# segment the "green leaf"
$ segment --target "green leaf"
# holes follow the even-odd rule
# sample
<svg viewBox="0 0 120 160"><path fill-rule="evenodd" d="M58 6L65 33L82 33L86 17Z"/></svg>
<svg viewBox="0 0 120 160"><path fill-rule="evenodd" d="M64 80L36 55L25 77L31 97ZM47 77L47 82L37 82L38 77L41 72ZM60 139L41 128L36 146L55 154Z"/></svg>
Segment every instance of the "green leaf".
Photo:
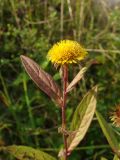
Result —
<svg viewBox="0 0 120 160"><path fill-rule="evenodd" d="M116 154L113 159L114 160L120 160Z"/></svg>
<svg viewBox="0 0 120 160"><path fill-rule="evenodd" d="M70 130L75 131L75 133L74 134L69 136L68 139L68 151L70 151L71 152L80 142L84 137L89 127L91 122L94 115L94 114L96 107L96 98L97 86L96 86L93 88L87 93L78 106L73 116L73 120L72 121Z"/></svg>
<svg viewBox="0 0 120 160"><path fill-rule="evenodd" d="M108 160L104 157L100 157L102 158L99 160Z"/></svg>
<svg viewBox="0 0 120 160"><path fill-rule="evenodd" d="M96 115L99 123L104 134L107 139L107 140L113 151L117 154L120 154L118 153L119 151L119 144L115 134L112 129L111 127L106 121L101 114L97 111L96 110Z"/></svg>
<svg viewBox="0 0 120 160"><path fill-rule="evenodd" d="M84 137L89 127L91 122L94 115L94 114L96 107L96 100L97 86L96 86L93 88L87 93L78 106L73 116L73 118L70 129L72 129L70 130L74 132L70 134L68 138L68 153L70 154L73 149L77 146ZM61 150L59 153L59 157L63 156L64 151Z"/></svg>
<svg viewBox="0 0 120 160"><path fill-rule="evenodd" d="M10 102L6 95L1 91L0 92L0 101L2 101L5 105L5 106L9 107L10 106Z"/></svg>
<svg viewBox="0 0 120 160"><path fill-rule="evenodd" d="M14 145L10 146L0 148L0 150L3 150L9 153L15 157L19 160L29 160L27 159L36 160L56 160L55 158L48 154L44 152L30 147L25 146L21 146Z"/></svg>

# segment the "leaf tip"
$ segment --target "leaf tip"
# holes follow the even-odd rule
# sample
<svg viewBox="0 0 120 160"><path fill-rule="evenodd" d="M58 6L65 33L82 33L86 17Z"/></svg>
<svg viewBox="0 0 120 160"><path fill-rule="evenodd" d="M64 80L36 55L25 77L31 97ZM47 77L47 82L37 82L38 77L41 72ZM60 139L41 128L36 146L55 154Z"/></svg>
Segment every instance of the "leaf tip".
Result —
<svg viewBox="0 0 120 160"><path fill-rule="evenodd" d="M20 58L22 62L27 58L26 56L22 55L20 55Z"/></svg>
<svg viewBox="0 0 120 160"><path fill-rule="evenodd" d="M98 85L95 85L93 88L93 89L96 93L98 90Z"/></svg>

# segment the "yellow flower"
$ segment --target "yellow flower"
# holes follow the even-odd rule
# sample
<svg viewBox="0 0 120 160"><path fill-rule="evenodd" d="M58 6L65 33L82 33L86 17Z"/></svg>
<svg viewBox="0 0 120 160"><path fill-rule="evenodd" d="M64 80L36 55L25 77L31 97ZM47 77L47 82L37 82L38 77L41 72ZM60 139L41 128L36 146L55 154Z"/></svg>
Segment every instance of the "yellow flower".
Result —
<svg viewBox="0 0 120 160"><path fill-rule="evenodd" d="M120 127L120 105L118 105L111 114L111 118L110 116L112 123L113 121L113 125L117 126L115 127Z"/></svg>
<svg viewBox="0 0 120 160"><path fill-rule="evenodd" d="M53 46L49 51L47 56L50 61L55 64L60 65L71 63L76 63L81 60L85 58L87 54L87 52L78 42L70 40L63 40L59 42L54 45Z"/></svg>

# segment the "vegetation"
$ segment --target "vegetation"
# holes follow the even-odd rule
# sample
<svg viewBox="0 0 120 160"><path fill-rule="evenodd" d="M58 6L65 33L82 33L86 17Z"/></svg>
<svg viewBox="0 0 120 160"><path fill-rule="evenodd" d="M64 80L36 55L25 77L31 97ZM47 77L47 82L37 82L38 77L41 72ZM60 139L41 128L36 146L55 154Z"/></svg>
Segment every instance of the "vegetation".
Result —
<svg viewBox="0 0 120 160"><path fill-rule="evenodd" d="M113 126L110 122L110 113L115 106L120 103L120 74L119 70L120 62L119 60L120 56L120 16L119 7L110 8L100 1L99 5L92 0L75 0L77 1L69 0L54 0L46 1L34 0L30 1L20 0L0 0L0 84L0 147L0 158L13 160L14 158L9 154L5 153L6 151L12 154L19 159L35 159L34 154L28 156L27 153L32 152L46 156L46 152L51 155L51 158L56 157L62 146L62 137L57 130L61 125L61 112L54 101L53 101L45 94L36 87L24 70L20 60L20 55L25 55L35 60L45 71L50 73L55 81L61 86L60 74L46 58L47 53L53 44L62 39L71 39L82 43L89 53L88 58L78 65L74 65L70 66L69 75L69 81L72 80L82 67L87 66L88 68L83 78L77 85L77 89L72 90L68 96L66 117L69 128L72 117L77 105L82 99L87 92L97 84L99 86L97 100L97 112L87 133L84 138L71 155L69 159L74 160L74 159L95 160L99 159L104 160L104 157L109 160L115 159L114 154L117 153L116 148L118 149L119 137L116 141L116 135L113 134L114 130L118 135L120 129ZM22 145L39 149L37 150L24 148L20 149ZM20 150L21 154L16 156L13 153L18 154L15 150Z"/></svg>

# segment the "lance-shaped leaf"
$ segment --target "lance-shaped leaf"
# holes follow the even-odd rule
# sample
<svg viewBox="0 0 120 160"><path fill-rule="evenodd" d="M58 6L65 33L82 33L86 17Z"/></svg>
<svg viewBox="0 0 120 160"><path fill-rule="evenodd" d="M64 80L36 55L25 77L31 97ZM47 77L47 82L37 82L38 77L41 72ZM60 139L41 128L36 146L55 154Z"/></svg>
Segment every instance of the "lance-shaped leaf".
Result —
<svg viewBox="0 0 120 160"><path fill-rule="evenodd" d="M80 80L83 76L87 69L87 67L83 67L85 68L82 68L72 81L68 86L67 88L67 92L71 91L74 87Z"/></svg>
<svg viewBox="0 0 120 160"><path fill-rule="evenodd" d="M119 154L120 154L119 152L120 150L119 144L115 134L112 128L111 127L106 121L101 114L97 111L96 110L96 115L101 128L108 142L112 149L116 154L120 156Z"/></svg>
<svg viewBox="0 0 120 160"><path fill-rule="evenodd" d="M89 127L91 122L94 115L94 114L96 107L96 98L97 86L96 86L88 92L82 100L78 106L73 116L73 119L71 125L71 130L73 131L77 131L74 134L69 136L68 139L68 151L71 152L80 142L84 137Z"/></svg>
<svg viewBox="0 0 120 160"><path fill-rule="evenodd" d="M113 159L114 160L120 160L116 154Z"/></svg>
<svg viewBox="0 0 120 160"><path fill-rule="evenodd" d="M60 90L58 86L53 79L51 75L50 75L41 68L40 68L38 64L31 59L27 57L22 55L21 58L23 65L25 69L31 78L42 91L43 91L49 96L55 100L58 104L59 105L61 106L62 105L62 101L61 94Z"/></svg>
<svg viewBox="0 0 120 160"><path fill-rule="evenodd" d="M93 88L87 93L78 106L73 116L73 119L71 125L70 130L73 131L68 138L68 154L70 154L73 149L77 146L84 137L89 127L91 122L94 115L94 114L96 107L96 100L97 86L96 86ZM64 155L64 151L62 150L60 151L58 156L60 157Z"/></svg>
<svg viewBox="0 0 120 160"><path fill-rule="evenodd" d="M6 151L7 152L19 160L25 160L29 159L33 160L31 159L40 160L56 160L55 158L48 154L40 150L35 149L30 147L25 146L21 146L13 145L12 146L2 147L0 147L0 150Z"/></svg>
<svg viewBox="0 0 120 160"><path fill-rule="evenodd" d="M105 158L106 157L101 157L101 159L99 160L109 160Z"/></svg>

